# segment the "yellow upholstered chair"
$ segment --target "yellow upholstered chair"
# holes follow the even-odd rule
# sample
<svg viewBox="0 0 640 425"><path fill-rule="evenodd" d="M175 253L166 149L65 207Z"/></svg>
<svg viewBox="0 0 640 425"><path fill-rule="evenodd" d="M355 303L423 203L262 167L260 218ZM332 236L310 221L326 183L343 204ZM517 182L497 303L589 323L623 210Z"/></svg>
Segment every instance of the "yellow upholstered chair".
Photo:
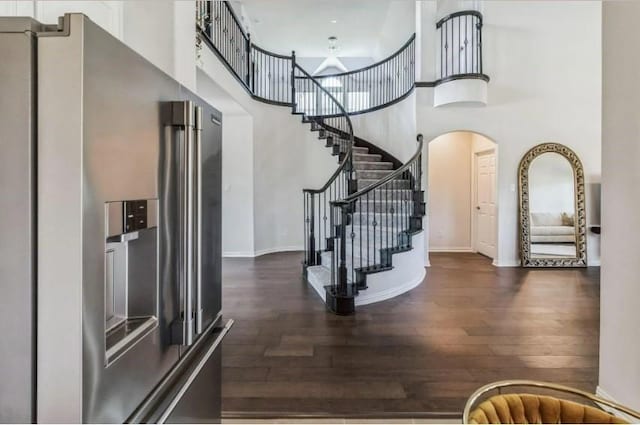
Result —
<svg viewBox="0 0 640 425"><path fill-rule="evenodd" d="M464 409L463 420L465 424L583 424L605 424L628 423L628 421L594 406L608 406L640 423L640 413L618 404L581 390L561 385L534 381L515 380L497 382L484 386L475 392L469 399ZM502 389L509 387L534 387L538 389L551 390L580 397L596 405L588 405L544 395L530 394L502 394ZM496 390L500 393L489 398L477 405L478 401L488 393Z"/></svg>

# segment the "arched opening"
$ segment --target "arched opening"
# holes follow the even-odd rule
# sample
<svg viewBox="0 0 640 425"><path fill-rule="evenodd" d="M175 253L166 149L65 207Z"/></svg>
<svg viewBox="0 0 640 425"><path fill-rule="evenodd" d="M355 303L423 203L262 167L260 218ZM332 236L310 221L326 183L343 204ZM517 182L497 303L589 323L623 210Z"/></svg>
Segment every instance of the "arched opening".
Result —
<svg viewBox="0 0 640 425"><path fill-rule="evenodd" d="M429 253L476 253L495 260L498 255L499 244L498 233L498 197L497 193L498 149L497 144L483 135L468 131L456 131L444 134L430 141L428 145L427 183L428 191L428 236L427 244Z"/></svg>

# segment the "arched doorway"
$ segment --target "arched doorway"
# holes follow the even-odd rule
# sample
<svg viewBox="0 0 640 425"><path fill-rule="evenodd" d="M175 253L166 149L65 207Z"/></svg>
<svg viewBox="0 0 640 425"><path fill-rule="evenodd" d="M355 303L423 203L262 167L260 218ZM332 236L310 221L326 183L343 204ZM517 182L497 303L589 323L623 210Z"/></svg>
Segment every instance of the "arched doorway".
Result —
<svg viewBox="0 0 640 425"><path fill-rule="evenodd" d="M499 242L497 229L498 209L497 180L498 148L495 142L483 135L468 131L454 131L442 135L430 141L428 147L427 179L428 197L428 239L427 244L429 252L477 253L495 260L498 255Z"/></svg>

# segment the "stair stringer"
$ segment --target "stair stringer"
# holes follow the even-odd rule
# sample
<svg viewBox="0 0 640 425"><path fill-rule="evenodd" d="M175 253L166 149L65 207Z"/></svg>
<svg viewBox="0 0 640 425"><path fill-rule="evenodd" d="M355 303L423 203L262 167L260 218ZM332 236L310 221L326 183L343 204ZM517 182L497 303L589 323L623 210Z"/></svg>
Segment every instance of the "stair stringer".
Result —
<svg viewBox="0 0 640 425"><path fill-rule="evenodd" d="M365 305L387 300L409 291L420 285L426 277L424 238L424 231L419 231L411 236L412 249L392 254L392 265L391 269L375 273L368 273L366 277L367 289L361 290L355 298L355 306ZM322 299L326 302L326 293L325 286L330 285L330 263L326 265L307 267L307 281ZM323 254L331 255L330 251Z"/></svg>

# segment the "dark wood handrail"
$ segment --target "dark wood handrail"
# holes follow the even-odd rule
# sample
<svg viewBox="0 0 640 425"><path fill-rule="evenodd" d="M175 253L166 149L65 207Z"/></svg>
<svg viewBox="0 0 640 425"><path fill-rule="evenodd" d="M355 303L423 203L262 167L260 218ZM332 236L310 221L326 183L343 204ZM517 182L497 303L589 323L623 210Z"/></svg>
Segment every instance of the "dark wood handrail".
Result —
<svg viewBox="0 0 640 425"><path fill-rule="evenodd" d="M414 33L398 50L389 56L375 63L359 69L340 73L330 74L319 76L315 78L319 79L323 79L333 77L337 77L355 74L358 73L363 72L376 67L384 64L395 58L399 55L415 40L416 34Z"/></svg>
<svg viewBox="0 0 640 425"><path fill-rule="evenodd" d="M295 63L293 68L298 70L308 78L335 103L342 114L345 118L348 125L349 148L343 160L337 170L336 170L321 189L303 189L303 192L310 193L320 193L325 191L335 180L351 161L354 142L354 135L352 122L348 114L340 102L313 77L306 71L296 63Z"/></svg>
<svg viewBox="0 0 640 425"><path fill-rule="evenodd" d="M471 10L461 11L452 13L440 19L436 24L436 28L438 29L446 22L457 17L462 16L474 16L479 18L481 26L483 22L483 15L479 11Z"/></svg>

